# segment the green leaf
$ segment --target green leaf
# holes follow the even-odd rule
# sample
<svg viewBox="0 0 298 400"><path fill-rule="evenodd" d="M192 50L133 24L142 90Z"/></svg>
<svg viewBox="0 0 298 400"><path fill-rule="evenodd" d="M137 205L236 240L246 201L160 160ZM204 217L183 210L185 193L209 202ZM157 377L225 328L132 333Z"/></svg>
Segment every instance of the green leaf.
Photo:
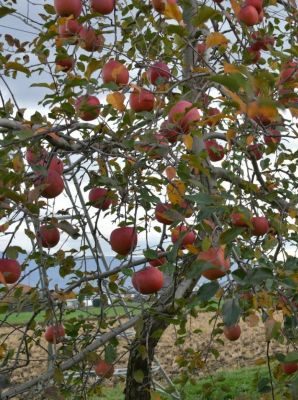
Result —
<svg viewBox="0 0 298 400"><path fill-rule="evenodd" d="M289 353L285 356L284 361L285 362L298 362L298 352L292 352L290 353Z"/></svg>
<svg viewBox="0 0 298 400"><path fill-rule="evenodd" d="M226 326L228 326L235 325L238 321L240 316L240 312L241 310L239 306L238 300L234 299L227 299L224 303L222 307L222 311L223 321Z"/></svg>
<svg viewBox="0 0 298 400"><path fill-rule="evenodd" d="M7 62L5 65L6 70L13 70L17 71L22 72L29 76L31 73L29 69L23 65L16 62Z"/></svg>
<svg viewBox="0 0 298 400"><path fill-rule="evenodd" d="M109 343L105 349L105 359L109 364L113 364L117 357L116 347L110 343Z"/></svg>
<svg viewBox="0 0 298 400"><path fill-rule="evenodd" d="M240 234L247 229L244 227L235 227L227 230L220 234L220 244L226 244L230 243Z"/></svg>
<svg viewBox="0 0 298 400"><path fill-rule="evenodd" d="M143 251L144 257L145 257L150 260L152 260L156 258L158 258L158 254L156 250L148 249Z"/></svg>
<svg viewBox="0 0 298 400"><path fill-rule="evenodd" d="M209 79L214 82L216 82L224 86L234 92L238 92L240 88L243 88L247 86L247 80L243 75L234 73L236 74L226 74L211 76Z"/></svg>
<svg viewBox="0 0 298 400"><path fill-rule="evenodd" d="M219 289L220 287L217 281L213 281L213 282L206 283L201 286L198 291L197 294L198 299L203 302L210 300L216 293Z"/></svg>
<svg viewBox="0 0 298 400"><path fill-rule="evenodd" d="M192 21L195 26L199 26L201 25L210 19L214 19L214 17L219 16L219 12L214 9L210 7L204 5L200 7L199 6L197 14L193 17Z"/></svg>
<svg viewBox="0 0 298 400"><path fill-rule="evenodd" d="M3 6L1 6L0 9L0 18L1 18L9 14L11 14L15 12L16 11L15 9Z"/></svg>
<svg viewBox="0 0 298 400"><path fill-rule="evenodd" d="M51 5L49 4L45 4L44 7L45 11L49 14L54 15L56 14L55 8Z"/></svg>
<svg viewBox="0 0 298 400"><path fill-rule="evenodd" d="M142 370L136 370L133 375L134 380L138 383L142 383L144 379L144 374Z"/></svg>
<svg viewBox="0 0 298 400"><path fill-rule="evenodd" d="M249 280L250 280L250 282L254 284L259 283L260 283L265 280L269 279L273 279L273 274L271 269L263 267L259 268L257 268L253 270Z"/></svg>

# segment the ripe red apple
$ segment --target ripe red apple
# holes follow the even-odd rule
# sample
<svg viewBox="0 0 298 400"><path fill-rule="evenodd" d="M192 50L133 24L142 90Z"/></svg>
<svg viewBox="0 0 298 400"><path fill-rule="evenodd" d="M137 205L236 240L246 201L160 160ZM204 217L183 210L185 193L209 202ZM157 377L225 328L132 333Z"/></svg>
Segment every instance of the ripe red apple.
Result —
<svg viewBox="0 0 298 400"><path fill-rule="evenodd" d="M59 36L62 38L70 38L78 34L82 27L82 25L75 19L69 19L71 20L67 20L63 23L58 25L60 26L58 28Z"/></svg>
<svg viewBox="0 0 298 400"><path fill-rule="evenodd" d="M28 148L26 152L26 159L28 163L30 166L43 165L45 159L47 158L48 154L47 150L41 147L37 147L33 148Z"/></svg>
<svg viewBox="0 0 298 400"><path fill-rule="evenodd" d="M67 17L73 15L76 19L81 14L82 8L82 4L81 0L54 0L54 7L57 14L58 15L62 17Z"/></svg>
<svg viewBox="0 0 298 400"><path fill-rule="evenodd" d="M298 62L294 61L289 61L282 66L281 70L279 83L282 84L297 80L298 76Z"/></svg>
<svg viewBox="0 0 298 400"><path fill-rule="evenodd" d="M269 227L269 223L266 217L253 217L251 220L252 228L253 226L251 233L256 236L262 236L266 234L269 230L270 226Z"/></svg>
<svg viewBox="0 0 298 400"><path fill-rule="evenodd" d="M273 129L268 129L268 130L264 136L264 142L268 145L276 145L280 143L281 139L281 133L279 130Z"/></svg>
<svg viewBox="0 0 298 400"><path fill-rule="evenodd" d="M158 85L169 81L171 76L171 74L170 70L166 64L162 62L155 62L154 64L150 66L147 72L147 76L150 83L154 85Z"/></svg>
<svg viewBox="0 0 298 400"><path fill-rule="evenodd" d="M129 79L129 73L126 67L120 62L116 60L112 59L111 59L103 66L102 71L102 78L104 83L114 82L119 85L125 85L128 83Z"/></svg>
<svg viewBox="0 0 298 400"><path fill-rule="evenodd" d="M224 250L220 247L212 247L207 250L200 252L197 258L199 260L205 261L211 264L213 267L202 272L202 275L206 278L210 280L215 280L218 278L225 276L227 272L230 268L230 257L225 258Z"/></svg>
<svg viewBox="0 0 298 400"><path fill-rule="evenodd" d="M165 122L164 120L160 127L160 134L166 138L170 143L176 143L178 139L179 135L183 134L182 133L181 129L176 124L176 126L168 121L167 119Z"/></svg>
<svg viewBox="0 0 298 400"><path fill-rule="evenodd" d="M206 43L205 42L201 42L197 44L197 49L196 47L197 52L200 56L204 56L205 53L207 49Z"/></svg>
<svg viewBox="0 0 298 400"><path fill-rule="evenodd" d="M163 13L165 11L166 5L167 4L176 4L176 0L151 0L152 5L155 10L160 13Z"/></svg>
<svg viewBox="0 0 298 400"><path fill-rule="evenodd" d="M259 14L255 7L249 5L241 8L237 16L239 21L244 23L244 24L248 26L252 26L259 23Z"/></svg>
<svg viewBox="0 0 298 400"><path fill-rule="evenodd" d="M200 120L200 114L198 109L189 101L181 100L176 103L170 110L168 115L168 119L170 123L176 124L182 129L183 133L187 134L192 126L196 122Z"/></svg>
<svg viewBox="0 0 298 400"><path fill-rule="evenodd" d="M139 293L144 294L150 294L158 292L163 286L164 281L164 277L162 272L158 269L154 267L150 266L139 271L134 273L132 277L132 283L134 287Z"/></svg>
<svg viewBox="0 0 298 400"><path fill-rule="evenodd" d="M16 282L17 282L21 275L21 267L18 261L13 259L2 259L4 258L0 259L0 271L2 274L7 284L12 284Z"/></svg>
<svg viewBox="0 0 298 400"><path fill-rule="evenodd" d="M79 39L80 47L89 52L100 51L102 50L104 43L104 36L100 34L97 34L95 30L91 27L82 27L79 32Z"/></svg>
<svg viewBox="0 0 298 400"><path fill-rule="evenodd" d="M262 11L263 7L263 0L245 0L245 6L250 6L254 7L257 11L259 14Z"/></svg>
<svg viewBox="0 0 298 400"><path fill-rule="evenodd" d="M157 267L162 265L168 262L167 261L167 260L165 256L159 256L158 258L150 260L148 260L150 265L153 267Z"/></svg>
<svg viewBox="0 0 298 400"><path fill-rule="evenodd" d="M249 152L250 157L254 157L256 160L260 160L261 159L263 155L262 146L261 144L252 144L247 147L248 154Z"/></svg>
<svg viewBox="0 0 298 400"><path fill-rule="evenodd" d="M34 184L36 187L41 186L45 187L41 190L41 194L43 197L51 199L56 197L62 193L64 189L64 183L62 178L56 171L49 169L46 174L41 176L41 175L35 180Z"/></svg>
<svg viewBox="0 0 298 400"><path fill-rule="evenodd" d="M208 139L210 140L205 140L205 146L209 157L211 161L219 161L223 159L225 154L225 151L222 145L221 145L214 139Z"/></svg>
<svg viewBox="0 0 298 400"><path fill-rule="evenodd" d="M45 340L50 343L57 343L61 342L65 335L65 330L62 324L58 324L56 325L52 325L48 326L45 332Z"/></svg>
<svg viewBox="0 0 298 400"><path fill-rule="evenodd" d="M94 366L94 369L97 376L104 378L109 378L113 376L114 372L114 366L101 359L99 359Z"/></svg>
<svg viewBox="0 0 298 400"><path fill-rule="evenodd" d="M54 226L50 225L41 225L38 234L38 238L40 239L42 247L50 248L55 247L59 242L60 238L60 234L58 228Z"/></svg>
<svg viewBox="0 0 298 400"><path fill-rule="evenodd" d="M196 233L185 225L180 225L172 230L171 238L173 243L175 243L179 240L181 240L181 248L185 248L187 245L191 245L195 242L196 238Z"/></svg>
<svg viewBox="0 0 298 400"><path fill-rule="evenodd" d="M169 225L173 223L174 221L173 217L170 215L169 214L169 213L172 209L172 207L170 203L158 203L155 208L155 217L157 221L166 225Z"/></svg>
<svg viewBox="0 0 298 400"><path fill-rule="evenodd" d="M130 95L129 101L131 109L135 111L135 112L148 111L152 111L154 107L154 101L155 99L153 93L145 89L137 90L136 88Z"/></svg>
<svg viewBox="0 0 298 400"><path fill-rule="evenodd" d="M110 14L114 9L115 7L115 0L90 0L90 4L91 8L94 12L97 12L104 15Z"/></svg>
<svg viewBox="0 0 298 400"><path fill-rule="evenodd" d="M282 369L285 374L291 374L295 373L298 369L298 363L296 362L284 362L286 363L282 363Z"/></svg>
<svg viewBox="0 0 298 400"><path fill-rule="evenodd" d="M248 53L249 57L249 61L253 64L259 63L258 62L261 57L261 55L260 51L256 50L253 49L252 46L251 46L246 49Z"/></svg>
<svg viewBox="0 0 298 400"><path fill-rule="evenodd" d="M67 72L73 69L75 62L74 58L72 56L64 55L63 56L59 56L57 57L55 62L58 70L60 70L64 72Z"/></svg>
<svg viewBox="0 0 298 400"><path fill-rule="evenodd" d="M99 116L100 112L100 102L97 97L89 95L84 95L79 97L78 97L75 103L75 108L77 113L79 117L80 118L85 121L90 121L95 119Z"/></svg>
<svg viewBox="0 0 298 400"><path fill-rule="evenodd" d="M63 161L59 158L55 156L51 159L48 169L50 170L54 170L55 171L60 175L64 174L63 173L64 167ZM46 159L43 165L45 165L46 166L48 162L47 163Z"/></svg>
<svg viewBox="0 0 298 400"><path fill-rule="evenodd" d="M107 210L110 206L112 204L116 204L117 200L116 194L109 190L108 189L96 187L97 188L92 188L89 193L89 202L92 203L92 206L99 209L103 210Z"/></svg>
<svg viewBox="0 0 298 400"><path fill-rule="evenodd" d="M250 218L248 214L240 212L235 212L231 214L231 223L233 226L240 227L249 227Z"/></svg>
<svg viewBox="0 0 298 400"><path fill-rule="evenodd" d="M235 341L240 337L241 333L241 329L239 324L235 324L237 325L227 326L225 326L223 331L226 338L231 341Z"/></svg>
<svg viewBox="0 0 298 400"><path fill-rule="evenodd" d="M138 238L137 235L135 228L131 227L121 227L112 231L112 232L110 236L110 243L113 250L117 253L121 255L125 256L132 252L136 247Z"/></svg>

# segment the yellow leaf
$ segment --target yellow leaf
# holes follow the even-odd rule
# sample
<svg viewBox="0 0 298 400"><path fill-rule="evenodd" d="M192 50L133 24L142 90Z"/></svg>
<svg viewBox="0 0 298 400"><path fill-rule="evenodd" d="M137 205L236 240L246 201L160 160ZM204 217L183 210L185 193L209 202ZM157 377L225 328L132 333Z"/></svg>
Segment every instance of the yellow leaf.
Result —
<svg viewBox="0 0 298 400"><path fill-rule="evenodd" d="M184 195L186 190L184 182L181 181L177 179L175 180L173 180L172 183L168 184L167 187L167 193L169 200L172 204L181 204Z"/></svg>
<svg viewBox="0 0 298 400"><path fill-rule="evenodd" d="M297 215L297 210L293 209L289 209L288 213L291 218L295 219Z"/></svg>
<svg viewBox="0 0 298 400"><path fill-rule="evenodd" d="M225 88L225 90L224 90L228 97L229 96L237 105L238 103L240 111L245 112L246 112L247 108L247 106L246 105L238 95Z"/></svg>
<svg viewBox="0 0 298 400"><path fill-rule="evenodd" d="M0 225L0 232L4 232L9 228L10 224L7 222L7 223Z"/></svg>
<svg viewBox="0 0 298 400"><path fill-rule="evenodd" d="M168 180L170 181L174 178L176 177L176 171L175 167L169 166L167 167L166 167L165 171L164 171L166 175Z"/></svg>
<svg viewBox="0 0 298 400"><path fill-rule="evenodd" d="M108 103L108 104L112 105L113 108L119 111L124 111L126 107L125 107L124 103L125 97L122 93L116 92L112 92L114 93L109 94L106 99Z"/></svg>
<svg viewBox="0 0 298 400"><path fill-rule="evenodd" d="M191 135L183 135L183 142L187 150L191 150L193 146L193 139Z"/></svg>
<svg viewBox="0 0 298 400"><path fill-rule="evenodd" d="M16 154L13 159L12 162L14 171L17 172L22 172L24 169L24 164L19 154Z"/></svg>
<svg viewBox="0 0 298 400"><path fill-rule="evenodd" d="M227 45L227 44L229 41L224 35L218 32L212 32L211 34L207 36L206 40L206 44L207 48L209 48L221 45Z"/></svg>
<svg viewBox="0 0 298 400"><path fill-rule="evenodd" d="M230 0L231 4L231 6L236 16L237 16L241 8L241 6L237 0Z"/></svg>
<svg viewBox="0 0 298 400"><path fill-rule="evenodd" d="M265 118L271 121L275 121L278 117L278 113L277 108L273 105L254 101L254 102L249 103L246 108L246 112L249 118L258 118L263 119Z"/></svg>
<svg viewBox="0 0 298 400"><path fill-rule="evenodd" d="M196 246L192 245L187 245L187 249L191 254L195 254L195 255L200 253L200 251ZM183 251L182 254L183 256Z"/></svg>
<svg viewBox="0 0 298 400"><path fill-rule="evenodd" d="M237 131L233 129L228 129L228 131L226 133L226 138L229 143L229 145L236 136L237 135Z"/></svg>
<svg viewBox="0 0 298 400"><path fill-rule="evenodd" d="M170 4L167 2L165 7L164 14L165 17L170 19L174 19L179 22L182 21L182 14L180 9L179 6L175 3Z"/></svg>
<svg viewBox="0 0 298 400"><path fill-rule="evenodd" d="M249 145L253 143L254 139L254 135L248 135L246 139L246 144Z"/></svg>
<svg viewBox="0 0 298 400"><path fill-rule="evenodd" d="M237 66L233 64L225 63L224 64L224 72L227 73L237 73L241 72L241 69Z"/></svg>
<svg viewBox="0 0 298 400"><path fill-rule="evenodd" d="M103 64L101 60L91 60L87 67L85 74L86 78L89 79L93 72L94 72L102 68L102 64Z"/></svg>

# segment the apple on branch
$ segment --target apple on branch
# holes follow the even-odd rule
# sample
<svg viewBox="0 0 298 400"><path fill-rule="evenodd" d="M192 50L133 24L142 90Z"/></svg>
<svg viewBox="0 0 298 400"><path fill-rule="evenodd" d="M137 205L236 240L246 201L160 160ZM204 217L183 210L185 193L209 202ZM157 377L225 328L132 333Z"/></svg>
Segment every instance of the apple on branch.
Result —
<svg viewBox="0 0 298 400"><path fill-rule="evenodd" d="M6 284L12 284L17 282L21 275L21 267L18 261L13 259L6 259L2 258L1 260L0 258L0 272L3 276Z"/></svg>
<svg viewBox="0 0 298 400"><path fill-rule="evenodd" d="M134 273L132 277L132 283L134 287L139 293L144 294L150 294L158 292L163 286L164 281L164 277L162 272L158 268L151 266L149 266L139 271Z"/></svg>

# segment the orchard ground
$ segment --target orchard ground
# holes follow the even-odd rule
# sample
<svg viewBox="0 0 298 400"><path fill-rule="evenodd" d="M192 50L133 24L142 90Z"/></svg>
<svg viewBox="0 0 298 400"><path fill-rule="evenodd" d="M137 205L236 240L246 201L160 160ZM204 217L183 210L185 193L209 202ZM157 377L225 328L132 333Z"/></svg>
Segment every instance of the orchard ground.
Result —
<svg viewBox="0 0 298 400"><path fill-rule="evenodd" d="M179 325L173 325L167 329L158 346L156 354L160 363L165 369L172 380L176 380L183 371L196 382L194 386L187 384L186 388L187 394L187 399L199 399L200 388L218 390L208 397L201 397L205 400L210 399L262 399L255 394L251 397L225 397L219 390L224 392L225 388L229 388L228 395L232 396L232 387L239 390L243 390L243 394L250 396L254 386L258 386L258 375L264 376L268 375L266 368L266 350L267 346L264 326L260 317L254 316L241 323L242 333L240 339L234 342L230 342L221 334L214 337L215 341L211 343L211 333L217 313L209 312L204 312L188 319L185 333L179 332ZM47 366L47 344L42 338L41 345L44 349L32 343L30 365L14 371L12 378L12 382L24 382L46 370ZM122 399L122 395L124 376L116 376L104 383L109 386L103 392L107 399ZM23 329L20 324L14 334L6 338L6 344L11 348L17 348ZM285 352L286 347L273 340L270 346L270 356L278 352ZM115 368L125 368L127 364L127 354L116 363ZM212 357L208 356L208 363L204 364L206 350L212 347L218 349L218 353L214 349ZM191 361L195 368L190 374L185 365L186 360ZM1 336L7 334L11 329L1 328ZM126 341L120 337L120 348L124 349ZM173 346L179 336L184 340L179 339L178 346ZM278 367L275 361L272 365L273 370ZM81 318L86 318L86 314L81 313ZM275 317L278 321L280 316L276 313ZM162 379L158 373L154 377ZM223 343L216 342L217 339L221 339ZM93 375L90 380L94 381ZM218 358L213 355L217 354Z"/></svg>

